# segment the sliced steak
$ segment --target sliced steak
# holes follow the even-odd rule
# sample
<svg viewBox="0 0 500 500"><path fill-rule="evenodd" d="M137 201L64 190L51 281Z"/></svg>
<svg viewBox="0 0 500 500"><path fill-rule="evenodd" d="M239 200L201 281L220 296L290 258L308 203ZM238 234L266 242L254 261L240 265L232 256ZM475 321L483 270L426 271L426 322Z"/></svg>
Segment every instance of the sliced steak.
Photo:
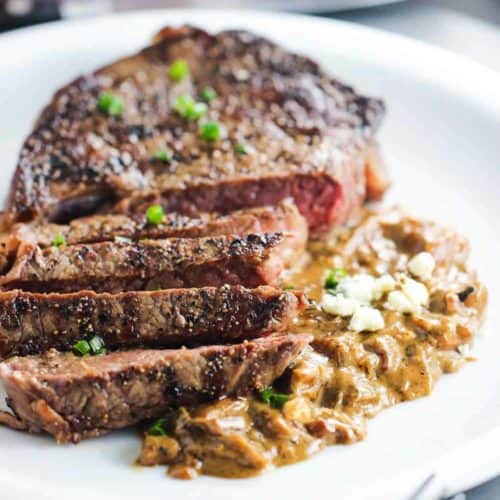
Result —
<svg viewBox="0 0 500 500"><path fill-rule="evenodd" d="M280 282L282 272L289 257L290 249L287 242L293 237L278 233L265 233L257 235L253 234L240 237L227 236L200 238L175 238L159 240L143 240L136 242L107 242L41 249L37 246L26 245L19 249L15 264L6 275L0 277L0 285L5 289L20 289L39 292L71 292L86 289L103 292L114 292L132 290L213 286L221 286L225 284L239 284L251 287L268 284L273 285Z"/></svg>
<svg viewBox="0 0 500 500"><path fill-rule="evenodd" d="M231 343L263 336L285 329L298 312L304 309L306 301L302 293L287 292L276 288L264 286L253 289L227 285L220 288L180 289L146 292L126 292L115 294L98 294L88 291L69 294L37 294L18 291L0 292L0 357L40 353L54 347L60 350L70 350L77 341L97 335L102 337L107 348L117 348L126 346L173 347Z"/></svg>
<svg viewBox="0 0 500 500"><path fill-rule="evenodd" d="M0 365L0 377L4 383L10 407L21 422L31 432L45 431L53 435L59 442L78 441L83 438L99 435L113 429L120 429L145 419L161 417L169 407L198 404L230 396L244 396L255 390L262 390L279 377L313 337L306 335L286 335L256 340L235 345L202 347L195 349L165 350L137 350L111 353L107 355L78 357L70 353L62 353L52 350L44 355L12 358ZM2 421L7 424L14 422L11 414L3 414Z"/></svg>
<svg viewBox="0 0 500 500"><path fill-rule="evenodd" d="M292 197L314 231L345 222L366 198L366 172L370 171L372 184L381 187L374 175L383 170L373 168L374 136L385 112L382 101L360 95L352 88L333 78L309 58L288 52L267 39L242 31L226 31L213 35L192 27L164 28L150 47L74 81L56 93L22 148L7 208L7 222L37 219L65 221L126 198L115 210L135 214L155 197L169 210L191 215L200 212L226 212L241 208L273 204L288 196ZM208 85L216 91L216 97L208 103L208 112L199 120L187 119L174 110L177 97L187 95L197 100ZM168 68L178 57L188 61L189 74L180 81L169 81ZM99 103L104 92L122 99L124 109L106 114ZM219 137L210 142L200 137L200 124L208 120L220 123ZM170 158L163 162L154 156L157 150L168 151Z"/></svg>
<svg viewBox="0 0 500 500"><path fill-rule="evenodd" d="M225 235L244 235L254 233L277 232L288 232L293 234L291 257L295 260L298 254L304 250L307 240L307 224L298 211L292 200L288 199L276 205L236 211L226 215L202 213L192 217L176 213L166 214L161 224L148 224L144 212L139 216L130 217L122 215L96 215L73 220L69 225L25 223L16 224L0 241L0 271L6 272L13 261L20 245L30 243L45 248L52 246L56 236L62 235L67 245L108 241L124 238L135 240L169 238L188 238Z"/></svg>

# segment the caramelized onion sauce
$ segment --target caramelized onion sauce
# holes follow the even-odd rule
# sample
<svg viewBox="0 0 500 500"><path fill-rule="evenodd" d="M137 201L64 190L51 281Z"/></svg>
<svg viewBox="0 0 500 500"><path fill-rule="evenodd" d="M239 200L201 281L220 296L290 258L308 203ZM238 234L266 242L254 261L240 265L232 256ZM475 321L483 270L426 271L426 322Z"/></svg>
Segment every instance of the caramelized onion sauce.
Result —
<svg viewBox="0 0 500 500"><path fill-rule="evenodd" d="M222 400L212 404L172 411L165 419L165 436L145 435L139 461L143 465L168 464L168 475L189 480L201 473L224 477L246 477L258 474L267 469L303 460L328 445L354 443L364 438L366 421L384 408L430 394L441 374L457 371L468 359L468 349L481 323L487 300L487 291L467 265L468 242L458 234L434 223L417 220L395 209L384 213L365 212L358 222L351 227L336 231L320 241L310 242L308 253L300 266L286 277L286 286L303 289L312 304L295 321L291 331L313 333L316 339L272 389L289 396L280 408L269 407L257 394L246 398ZM328 313L322 307L326 278L331 268L345 269L348 277L368 273L375 277L389 274L399 283L411 277L408 267L409 259L422 252L431 253L436 264L431 276L421 281L428 293L427 303L412 313L400 312L388 303L387 293L378 297L369 305L382 313L384 327L373 331L356 331L351 328L350 318Z"/></svg>

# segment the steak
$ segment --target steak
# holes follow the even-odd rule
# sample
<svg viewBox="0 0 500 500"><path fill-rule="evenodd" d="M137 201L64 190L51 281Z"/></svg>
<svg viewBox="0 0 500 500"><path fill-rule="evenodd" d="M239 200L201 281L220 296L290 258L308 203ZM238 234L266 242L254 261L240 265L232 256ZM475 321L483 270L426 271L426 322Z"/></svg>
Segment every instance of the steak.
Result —
<svg viewBox="0 0 500 500"><path fill-rule="evenodd" d="M241 208L274 204L287 197L292 197L313 231L317 232L348 220L367 197L380 197L388 184L382 163L378 159L375 135L384 114L384 105L380 100L362 96L349 86L331 77L310 59L287 51L268 40L245 31L225 31L212 35L200 29L185 27L163 29L150 47L77 79L57 92L22 147L7 206L5 222L37 220L63 221L100 210L131 214L142 213L153 198L168 210L192 216L200 212L228 212ZM186 96L199 100L207 86L216 91L215 98L208 103L208 111L200 118L186 115L178 103ZM189 74L178 82L168 78L170 64L180 58L188 62ZM200 137L200 126L209 121L219 124L214 137ZM102 98L121 99L113 111L103 111ZM169 153L158 157L157 150Z"/></svg>
<svg viewBox="0 0 500 500"><path fill-rule="evenodd" d="M195 349L165 350L139 350L116 352L106 355L81 357L52 350L43 355L13 358L0 364L0 376L6 388L8 404L16 416L4 413L1 420L18 428L22 426L32 432L46 431L54 436L58 442L77 442L82 438L95 436L134 424L142 420L161 417L171 407L204 403L224 397L244 396L256 390L262 390L278 378L311 340L310 335L286 335L256 340L235 345L202 347Z"/></svg>
<svg viewBox="0 0 500 500"><path fill-rule="evenodd" d="M108 349L132 346L155 347L174 347L210 344L232 343L284 330L299 311L304 309L307 303L302 293L294 293L264 286L254 289L226 285L220 288L182 289L102 294L86 291L70 294L36 294L18 291L0 292L0 357L39 353L54 347L60 350L70 350L77 341L99 335Z"/></svg>
<svg viewBox="0 0 500 500"><path fill-rule="evenodd" d="M5 289L19 289L41 292L70 292L86 289L102 292L114 292L130 290L215 286L230 284L253 287L266 284L273 285L279 283L286 262L289 258L290 248L287 243L294 237L281 233L265 233L257 235L208 237L204 238L176 238L130 242L116 241L41 249L33 244L20 247L16 261L8 273L0 278L0 285Z"/></svg>
<svg viewBox="0 0 500 500"><path fill-rule="evenodd" d="M62 235L67 245L119 240L125 238L134 240L168 238L193 238L206 236L235 235L244 235L252 233L279 232L288 232L294 234L291 258L295 259L297 254L304 250L307 240L307 225L291 200L285 200L277 205L236 211L226 215L203 213L191 217L176 213L165 214L162 224L148 224L145 215L130 217L122 215L96 215L73 220L69 225L25 223L16 224L0 241L0 271L6 272L15 258L16 252L22 244L31 243L43 248L51 247L57 236Z"/></svg>

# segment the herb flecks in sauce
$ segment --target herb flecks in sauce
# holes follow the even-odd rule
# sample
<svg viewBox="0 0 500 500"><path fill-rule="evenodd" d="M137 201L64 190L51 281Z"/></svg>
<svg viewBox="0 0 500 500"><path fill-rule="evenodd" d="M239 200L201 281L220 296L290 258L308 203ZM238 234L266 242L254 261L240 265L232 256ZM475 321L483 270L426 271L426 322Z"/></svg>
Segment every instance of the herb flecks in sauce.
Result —
<svg viewBox="0 0 500 500"><path fill-rule="evenodd" d="M280 408L289 400L289 395L281 393L275 391L271 388L266 388L268 389L263 390L259 395L262 401L274 408Z"/></svg>
<svg viewBox="0 0 500 500"><path fill-rule="evenodd" d="M162 418L157 420L150 426L148 430L148 434L154 436L166 436L167 434L166 430L165 429L166 419Z"/></svg>
<svg viewBox="0 0 500 500"><path fill-rule="evenodd" d="M366 213L356 227L336 231L322 241L310 242L308 266L287 277L286 285L303 289L313 304L297 318L292 328L295 333L312 332L316 339L280 380L276 381L271 392L245 398L231 399L191 408L181 408L174 416L168 436L146 436L139 462L149 465L156 463L168 464L171 477L193 478L200 473L230 477L242 477L255 475L270 467L288 464L304 459L328 445L353 443L364 438L366 421L383 409L401 402L428 395L441 375L458 370L468 358L468 349L480 325L487 300L487 290L467 268L468 244L462 237L436 224L420 221L393 211L381 215ZM361 278L361 284L340 280L336 287L337 296L354 301L354 310L344 316L326 311L320 306L326 294L325 281L331 269L345 269L349 280L364 274L372 278ZM385 323L374 331L356 331L348 327L359 303L378 311ZM419 305L414 312L403 312L392 306L387 297L395 291L414 298ZM422 252L428 252L435 260L431 275L428 257L419 258L409 271L409 261ZM286 396L279 400L279 409L269 404L274 393ZM369 294L362 288L370 282Z"/></svg>
<svg viewBox="0 0 500 500"><path fill-rule="evenodd" d="M338 268L331 270L328 274L325 281L325 288L329 290L332 290L336 288L339 283L339 280L345 277L347 274L346 270L341 268Z"/></svg>

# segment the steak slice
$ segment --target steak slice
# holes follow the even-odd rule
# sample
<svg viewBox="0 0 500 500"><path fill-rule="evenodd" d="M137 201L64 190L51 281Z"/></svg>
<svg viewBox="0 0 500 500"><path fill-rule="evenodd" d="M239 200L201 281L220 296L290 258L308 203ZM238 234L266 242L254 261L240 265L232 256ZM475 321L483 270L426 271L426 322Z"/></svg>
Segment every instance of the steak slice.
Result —
<svg viewBox="0 0 500 500"><path fill-rule="evenodd" d="M134 240L168 238L191 238L207 236L234 235L244 235L252 233L279 232L289 232L295 237L289 241L296 247L291 256L295 260L298 254L304 250L307 240L307 225L291 199L287 199L277 205L236 211L226 215L203 213L191 217L176 213L166 214L162 223L156 225L148 224L145 215L129 217L122 215L96 215L73 220L69 225L25 223L16 224L0 241L0 271L7 272L21 244L31 243L46 248L51 247L56 237L61 234L68 245L109 241L122 238Z"/></svg>
<svg viewBox="0 0 500 500"><path fill-rule="evenodd" d="M115 210L133 214L155 197L169 210L191 215L200 212L226 212L241 208L273 204L291 195L313 230L318 231L347 220L366 198L366 173L370 173L370 182L379 189L369 191L379 197L385 183L375 179L377 172L384 174L382 165L374 165L375 135L384 114L384 105L380 100L362 96L349 86L333 78L310 59L287 51L269 40L245 31L225 31L212 35L202 30L186 26L162 29L151 47L77 79L57 92L22 147L7 207L7 222L39 219L62 221L93 212L114 200L126 199ZM185 118L175 111L176 99L187 94L198 101L207 85L216 91L216 97L208 103L208 112L198 120ZM190 73L180 81L169 81L168 68L178 58L186 59ZM122 99L124 109L112 114L103 112L99 102L104 92ZM220 123L219 138L210 142L200 137L200 124L208 120ZM155 154L158 150L170 152L170 160L158 160Z"/></svg>
<svg viewBox="0 0 500 500"><path fill-rule="evenodd" d="M110 430L123 428L143 420L162 416L171 407L204 403L224 397L244 396L255 390L262 390L278 378L313 338L308 335L285 335L256 340L235 345L202 347L194 349L164 350L133 350L98 356L78 357L70 353L62 353L52 350L43 355L13 358L0 364L0 377L3 381L8 396L7 401L17 418L31 432L45 431L53 435L58 442L77 442L86 437L97 436ZM4 413L2 420L5 424L14 423L12 415Z"/></svg>
<svg viewBox="0 0 500 500"><path fill-rule="evenodd" d="M107 242L41 249L30 244L20 248L15 264L0 280L0 285L5 289L20 289L38 292L70 292L88 289L100 292L115 292L133 290L214 286L229 284L253 287L266 284L273 285L279 283L285 262L289 260L290 248L288 244L292 236L279 233L265 233L242 236L226 236L199 238L174 238L159 240L143 240L136 242Z"/></svg>
<svg viewBox="0 0 500 500"><path fill-rule="evenodd" d="M0 292L0 357L40 353L54 347L60 350L70 350L77 341L97 335L102 337L107 348L118 348L127 346L172 347L230 343L263 336L285 329L300 310L304 309L307 302L302 293L287 292L276 288L264 286L253 289L227 285L220 288L180 289L146 292L127 292L112 294L85 291L69 294L36 294L18 291Z"/></svg>

